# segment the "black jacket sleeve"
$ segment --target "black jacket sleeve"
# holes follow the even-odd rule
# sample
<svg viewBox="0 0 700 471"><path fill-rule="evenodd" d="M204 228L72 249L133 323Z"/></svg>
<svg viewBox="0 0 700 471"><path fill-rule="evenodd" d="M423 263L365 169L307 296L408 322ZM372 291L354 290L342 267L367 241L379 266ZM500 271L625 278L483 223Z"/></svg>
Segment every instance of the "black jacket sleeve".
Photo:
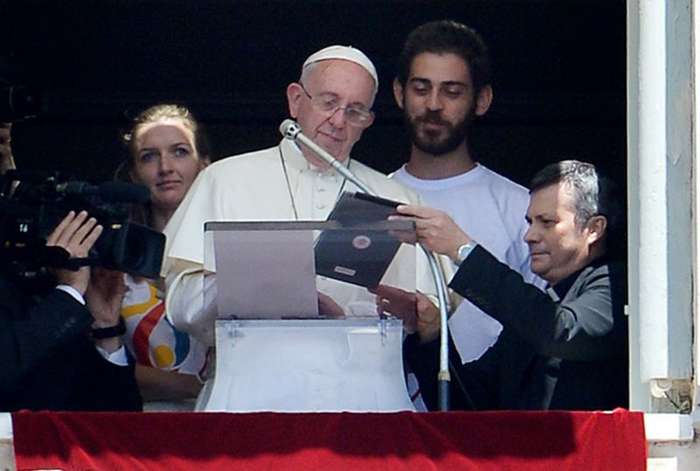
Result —
<svg viewBox="0 0 700 471"><path fill-rule="evenodd" d="M482 247L477 246L462 264L449 285L485 312L515 332L532 346L538 354L576 361L587 361L598 360L617 353L618 341L612 333L616 325L613 313L610 279L607 265L586 267L572 288L577 290L576 294L558 303L535 287L523 281L520 274L501 263Z"/></svg>
<svg viewBox="0 0 700 471"><path fill-rule="evenodd" d="M53 289L40 298L35 298L0 276L0 349L3 359L2 376L0 380L0 409L7 411L22 409L43 410L141 410L141 402L132 366L121 366L113 364L103 358L86 334L86 330L93 321L87 308L64 291Z"/></svg>
<svg viewBox="0 0 700 471"><path fill-rule="evenodd" d="M67 293L54 289L36 303L28 295L23 293L13 284L0 277L0 348L3 360L3 379L0 383L0 395L14 391L22 377L32 370L58 346L82 336L92 319L88 310Z"/></svg>

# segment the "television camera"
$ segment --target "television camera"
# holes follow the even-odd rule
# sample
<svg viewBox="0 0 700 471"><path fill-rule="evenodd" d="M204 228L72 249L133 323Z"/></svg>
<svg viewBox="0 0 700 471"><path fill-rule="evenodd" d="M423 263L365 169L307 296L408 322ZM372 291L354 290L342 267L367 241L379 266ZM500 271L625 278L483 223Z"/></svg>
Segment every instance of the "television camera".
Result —
<svg viewBox="0 0 700 471"><path fill-rule="evenodd" d="M77 270L81 266L98 266L125 272L136 276L158 279L165 245L165 235L146 227L128 222L130 204L143 204L149 200L150 194L146 187L122 182L110 182L94 185L85 182L63 180L57 175L40 177L24 175L12 170L0 178L0 263L24 279L36 277L51 267ZM86 258L70 258L68 252L62 248L45 246L47 237L70 210L77 211L85 210L105 228Z"/></svg>

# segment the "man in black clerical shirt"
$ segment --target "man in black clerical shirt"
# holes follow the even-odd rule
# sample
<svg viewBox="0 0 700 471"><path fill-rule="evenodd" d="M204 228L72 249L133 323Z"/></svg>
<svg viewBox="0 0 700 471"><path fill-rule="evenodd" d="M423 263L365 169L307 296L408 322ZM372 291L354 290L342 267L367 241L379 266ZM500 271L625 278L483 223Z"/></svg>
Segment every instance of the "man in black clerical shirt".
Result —
<svg viewBox="0 0 700 471"><path fill-rule="evenodd" d="M506 333L485 356L473 365L465 365L453 379L461 383L466 393L479 405L488 403L490 408L560 409L577 410L609 409L627 406L627 323L623 312L626 296L624 265L614 261L609 250L612 234L620 215L609 181L599 176L593 165L571 160L548 165L534 177L531 186L531 199L527 213L528 230L524 238L530 250L532 271L547 281L550 286L545 293L525 283L519 274L500 262L455 224L445 213L430 208L398 206L399 213L415 219L419 241L431 250L448 256L460 266L449 286L504 325ZM407 347L409 360L423 383L432 383L437 366L435 343L440 328L437 313L430 308L418 313L418 331ZM422 384L422 392L434 390L433 384Z"/></svg>

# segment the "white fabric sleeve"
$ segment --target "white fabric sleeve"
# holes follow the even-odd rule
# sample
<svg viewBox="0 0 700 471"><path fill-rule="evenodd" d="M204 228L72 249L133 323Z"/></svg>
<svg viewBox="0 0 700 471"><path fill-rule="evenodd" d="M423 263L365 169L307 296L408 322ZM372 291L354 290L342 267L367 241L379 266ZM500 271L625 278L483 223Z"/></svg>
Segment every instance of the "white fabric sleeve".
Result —
<svg viewBox="0 0 700 471"><path fill-rule="evenodd" d="M111 353L108 352L104 349L96 345L96 348L103 358L109 362L118 366L128 366L128 360L126 352L124 345L123 345L118 349Z"/></svg>
<svg viewBox="0 0 700 471"><path fill-rule="evenodd" d="M66 292L82 305L86 305L85 299L81 293L76 289L72 286L65 284L58 284L55 288L62 291Z"/></svg>
<svg viewBox="0 0 700 471"><path fill-rule="evenodd" d="M205 345L214 346L214 324L216 317L216 278L214 274L204 276L204 271L200 268L193 268L181 272L174 276L173 281L166 280L167 292L165 299L166 316L177 329L190 334Z"/></svg>

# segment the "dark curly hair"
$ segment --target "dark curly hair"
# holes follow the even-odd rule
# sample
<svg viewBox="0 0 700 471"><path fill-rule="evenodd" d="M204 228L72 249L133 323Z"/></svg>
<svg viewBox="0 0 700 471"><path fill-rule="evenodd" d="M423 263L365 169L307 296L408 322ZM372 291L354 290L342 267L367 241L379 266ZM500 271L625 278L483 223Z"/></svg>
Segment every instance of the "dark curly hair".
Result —
<svg viewBox="0 0 700 471"><path fill-rule="evenodd" d="M420 54L428 52L429 53L443 54L452 53L462 58L469 68L475 92L480 90L491 82L491 67L488 49L482 37L473 29L463 24L450 20L442 20L426 23L414 29L407 38L398 60L397 79L401 85L405 87L413 60Z"/></svg>

